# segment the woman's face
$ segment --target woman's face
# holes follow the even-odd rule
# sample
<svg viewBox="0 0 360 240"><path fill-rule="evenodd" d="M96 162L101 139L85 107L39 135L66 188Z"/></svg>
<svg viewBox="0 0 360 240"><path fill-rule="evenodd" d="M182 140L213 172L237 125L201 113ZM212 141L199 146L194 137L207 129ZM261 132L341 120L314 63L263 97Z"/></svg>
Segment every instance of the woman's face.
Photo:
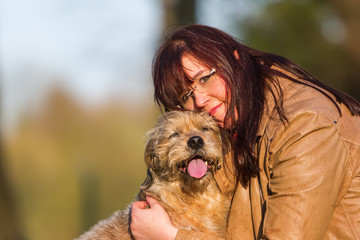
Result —
<svg viewBox="0 0 360 240"><path fill-rule="evenodd" d="M216 73L216 69L210 69L205 66L199 61L198 61L193 57L187 54L182 57L182 64L184 71L186 75L193 83L189 90L196 88L192 91L190 91L191 95L192 96L188 96L188 100L183 105L184 109L191 110L204 111L209 113L218 121L220 126L224 127L224 120L227 109L227 104L226 97L227 97L225 81ZM180 96L182 102L184 99L184 95ZM203 82L206 80L206 84Z"/></svg>

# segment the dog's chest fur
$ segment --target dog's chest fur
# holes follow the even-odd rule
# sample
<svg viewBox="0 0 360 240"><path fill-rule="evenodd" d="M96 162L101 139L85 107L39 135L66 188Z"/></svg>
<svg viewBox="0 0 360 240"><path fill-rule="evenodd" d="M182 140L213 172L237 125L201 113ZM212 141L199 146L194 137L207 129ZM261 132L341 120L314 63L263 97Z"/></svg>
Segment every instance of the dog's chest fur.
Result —
<svg viewBox="0 0 360 240"><path fill-rule="evenodd" d="M230 200L221 193L213 178L209 179L210 183L207 183L202 191L195 191L192 193L187 193L182 190L182 186L177 182L171 183L171 187L168 182L159 182L155 181L153 185L145 192L157 198L168 213L171 220L174 225L179 228L198 231L208 233L215 234L219 237L224 237L230 201Z"/></svg>

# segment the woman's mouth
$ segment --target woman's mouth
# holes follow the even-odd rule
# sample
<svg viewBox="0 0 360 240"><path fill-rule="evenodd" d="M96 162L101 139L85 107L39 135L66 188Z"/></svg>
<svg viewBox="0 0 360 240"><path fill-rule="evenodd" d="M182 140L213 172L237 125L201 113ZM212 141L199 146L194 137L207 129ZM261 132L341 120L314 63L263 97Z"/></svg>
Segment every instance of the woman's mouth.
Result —
<svg viewBox="0 0 360 240"><path fill-rule="evenodd" d="M213 117L219 108L220 106L221 108L222 103L220 103L220 104L211 109L209 113L209 115L210 113Z"/></svg>

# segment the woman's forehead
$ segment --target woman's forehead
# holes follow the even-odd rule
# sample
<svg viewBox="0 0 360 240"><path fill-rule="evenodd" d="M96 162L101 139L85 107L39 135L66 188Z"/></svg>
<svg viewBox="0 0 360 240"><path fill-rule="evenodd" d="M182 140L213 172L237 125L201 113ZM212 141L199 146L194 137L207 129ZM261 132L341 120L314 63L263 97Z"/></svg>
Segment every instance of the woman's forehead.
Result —
<svg viewBox="0 0 360 240"><path fill-rule="evenodd" d="M204 72L207 68L202 62L198 60L194 57L189 54L184 54L181 60L181 64L186 75L189 79L195 79Z"/></svg>

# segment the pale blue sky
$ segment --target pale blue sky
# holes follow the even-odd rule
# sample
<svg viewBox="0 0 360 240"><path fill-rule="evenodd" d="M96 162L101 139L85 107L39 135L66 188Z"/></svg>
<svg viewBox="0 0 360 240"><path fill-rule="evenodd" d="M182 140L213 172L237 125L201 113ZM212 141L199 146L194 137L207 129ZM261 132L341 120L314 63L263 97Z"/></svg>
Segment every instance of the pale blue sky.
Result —
<svg viewBox="0 0 360 240"><path fill-rule="evenodd" d="M35 110L40 107L48 90L55 85L61 86L68 90L82 104L89 105L99 104L111 97L133 101L152 101L151 62L158 40L162 35L162 8L159 0L3 0L1 8L0 61L1 67L2 127L10 128L23 110ZM230 1L228 5L224 0L198 0L198 22L220 28L236 36L237 32L234 27L234 19L238 19L256 10L256 5L247 1Z"/></svg>

